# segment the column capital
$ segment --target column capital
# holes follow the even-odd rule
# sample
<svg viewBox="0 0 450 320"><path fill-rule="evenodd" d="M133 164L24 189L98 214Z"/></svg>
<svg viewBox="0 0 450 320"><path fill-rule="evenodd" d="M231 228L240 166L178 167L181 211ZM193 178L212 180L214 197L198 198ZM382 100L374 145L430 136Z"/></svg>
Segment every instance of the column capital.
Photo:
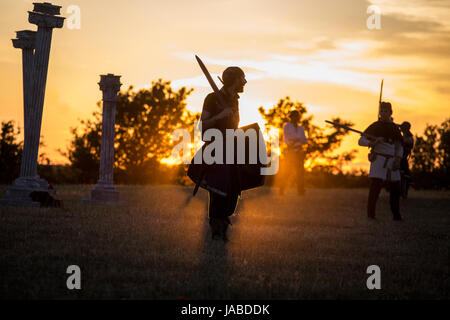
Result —
<svg viewBox="0 0 450 320"><path fill-rule="evenodd" d="M26 30L22 30L20 31L16 31L17 38L12 40L14 48L27 49L35 49L36 31Z"/></svg>
<svg viewBox="0 0 450 320"><path fill-rule="evenodd" d="M100 75L100 82L98 83L100 87L100 89L103 93L103 100L106 101L117 101L117 92L119 91L122 84L120 82L120 76L115 75L111 74L107 74L105 75Z"/></svg>
<svg viewBox="0 0 450 320"><path fill-rule="evenodd" d="M64 21L65 17L63 17L32 11L28 11L29 15L29 17L28 21L33 24L37 25L38 27L51 28L62 28L63 26Z"/></svg>
<svg viewBox="0 0 450 320"><path fill-rule="evenodd" d="M60 9L63 7L61 6L51 4L53 3L45 2L41 3L35 2L33 2L34 7L33 10L34 12L38 12L51 15L60 15Z"/></svg>

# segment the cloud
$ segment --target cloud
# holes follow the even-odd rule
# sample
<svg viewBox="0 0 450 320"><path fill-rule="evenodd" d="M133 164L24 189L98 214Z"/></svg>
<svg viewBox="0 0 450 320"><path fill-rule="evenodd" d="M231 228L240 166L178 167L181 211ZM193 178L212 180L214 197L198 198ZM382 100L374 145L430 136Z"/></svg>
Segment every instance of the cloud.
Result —
<svg viewBox="0 0 450 320"><path fill-rule="evenodd" d="M205 87L210 88L210 84L208 82L206 78L202 73L201 75L189 78L178 79L173 81L172 80L172 85L174 88L178 88L183 86L190 87ZM255 73L246 73L246 79L249 81L257 80L263 78L263 76L260 72L259 74ZM211 78L215 81L216 85L220 84L220 80L217 78L222 76L221 74L217 73L211 73Z"/></svg>
<svg viewBox="0 0 450 320"><path fill-rule="evenodd" d="M326 50L322 49L314 53L307 55L286 55L282 53L267 53L263 58L257 59L235 58L228 58L205 56L201 58L205 64L215 66L220 66L224 67L234 65L242 67L246 72L251 80L256 80L264 78L291 80L300 80L312 82L330 83L352 87L367 91L376 91L379 76L357 71L355 67L354 71L346 67L343 61L349 61L369 48L372 44L369 42L350 42L341 42L332 44L335 49ZM203 86L207 85L206 80L197 77L183 80L183 83L190 83L190 85L196 85ZM174 55L180 58L187 60L192 60L192 54L180 52ZM174 83L179 84L180 79Z"/></svg>
<svg viewBox="0 0 450 320"><path fill-rule="evenodd" d="M286 42L286 46L292 48L297 49L300 54L300 52L305 53L312 53L321 50L327 50L336 49L335 43L330 39L322 36L323 37L318 37L310 40L308 41L288 41Z"/></svg>
<svg viewBox="0 0 450 320"><path fill-rule="evenodd" d="M450 8L449 2L439 1L410 0L406 1L402 0L395 1L375 0L371 2L381 7L381 30L366 30L363 35L380 43L380 45L372 51L372 55L377 57L389 55L396 56L413 56L417 58L448 59L450 56L450 10L445 10Z"/></svg>
<svg viewBox="0 0 450 320"><path fill-rule="evenodd" d="M370 0L371 3L380 7L382 11L382 15L408 17L410 17L406 20L427 21L433 23L438 23L443 26L450 27L450 21L448 20L449 12L450 4L447 0L398 0L394 1L390 0ZM421 27L419 23L417 27Z"/></svg>

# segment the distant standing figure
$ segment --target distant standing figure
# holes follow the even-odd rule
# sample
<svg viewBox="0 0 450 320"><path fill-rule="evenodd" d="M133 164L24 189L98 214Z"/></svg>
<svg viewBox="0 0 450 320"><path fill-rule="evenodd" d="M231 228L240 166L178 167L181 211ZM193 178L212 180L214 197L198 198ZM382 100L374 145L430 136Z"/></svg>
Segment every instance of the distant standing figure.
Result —
<svg viewBox="0 0 450 320"><path fill-rule="evenodd" d="M293 178L297 188L298 195L302 195L305 193L304 180L304 168L305 152L302 147L308 142L303 128L299 124L300 116L296 110L290 112L289 117L290 121L285 124L283 129L284 135L284 142L286 143L287 147L285 158L286 159L284 168L282 169L284 172L283 176L284 180L280 188L280 194L284 194L285 189L290 183Z"/></svg>
<svg viewBox="0 0 450 320"><path fill-rule="evenodd" d="M370 180L370 186L367 210L368 217L374 219L375 215L376 204L381 190L384 185L388 187L390 194L390 205L394 220L402 220L400 213L400 164L403 151L402 143L403 139L400 131L397 125L391 120L392 110L392 105L388 102L381 102L380 107L379 120L371 124L363 133L376 137L376 140L370 140L363 134L359 140L359 146L368 146L371 150L369 157L371 163L369 176Z"/></svg>
<svg viewBox="0 0 450 320"><path fill-rule="evenodd" d="M403 154L400 165L401 177L401 194L403 198L407 198L409 186L412 180L411 173L409 166L409 162L408 160L414 146L414 139L413 135L410 130L411 126L409 122L405 121L400 125L400 129L402 133L403 137Z"/></svg>

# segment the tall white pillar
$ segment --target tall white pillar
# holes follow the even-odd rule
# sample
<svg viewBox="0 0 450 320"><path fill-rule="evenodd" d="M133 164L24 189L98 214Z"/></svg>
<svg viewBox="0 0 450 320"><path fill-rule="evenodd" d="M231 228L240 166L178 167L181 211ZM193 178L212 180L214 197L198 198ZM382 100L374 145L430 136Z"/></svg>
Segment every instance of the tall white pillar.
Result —
<svg viewBox="0 0 450 320"><path fill-rule="evenodd" d="M119 199L119 192L115 189L113 179L114 153L115 123L115 119L117 99L117 94L121 87L120 77L112 74L105 75L100 75L101 79L99 85L103 95L102 127L100 160L99 179L97 183L91 191L88 201L104 204L123 204Z"/></svg>

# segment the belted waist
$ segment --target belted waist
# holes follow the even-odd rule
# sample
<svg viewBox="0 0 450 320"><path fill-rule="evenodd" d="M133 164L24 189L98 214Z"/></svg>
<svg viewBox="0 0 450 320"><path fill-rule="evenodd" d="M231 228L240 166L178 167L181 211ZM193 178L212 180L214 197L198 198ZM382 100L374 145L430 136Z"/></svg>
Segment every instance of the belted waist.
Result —
<svg viewBox="0 0 450 320"><path fill-rule="evenodd" d="M394 158L395 156L393 155L381 153L373 151L371 151L371 153L369 155L369 159L371 162L376 160L376 156L383 156L385 159L383 166L383 168L386 168L388 162L390 158Z"/></svg>

